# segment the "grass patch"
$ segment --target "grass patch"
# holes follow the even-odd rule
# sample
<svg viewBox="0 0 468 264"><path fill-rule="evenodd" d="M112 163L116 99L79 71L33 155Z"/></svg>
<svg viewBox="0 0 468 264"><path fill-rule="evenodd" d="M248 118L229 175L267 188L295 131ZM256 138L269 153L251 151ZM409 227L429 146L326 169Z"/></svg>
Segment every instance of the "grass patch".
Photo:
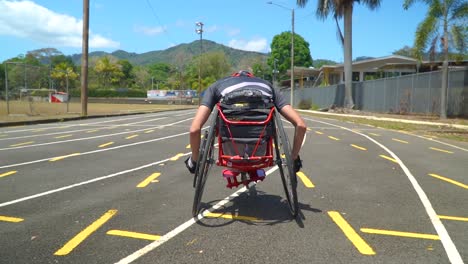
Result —
<svg viewBox="0 0 468 264"><path fill-rule="evenodd" d="M301 115L313 116L322 118L325 117L341 121L347 121L352 122L357 124L361 124L370 125L381 128L407 132L423 136L432 137L444 138L452 140L464 142L468 142L468 130L458 129L446 126L426 125L404 123L398 122L378 120L374 120L363 118L329 115L324 115L311 113L301 112Z"/></svg>

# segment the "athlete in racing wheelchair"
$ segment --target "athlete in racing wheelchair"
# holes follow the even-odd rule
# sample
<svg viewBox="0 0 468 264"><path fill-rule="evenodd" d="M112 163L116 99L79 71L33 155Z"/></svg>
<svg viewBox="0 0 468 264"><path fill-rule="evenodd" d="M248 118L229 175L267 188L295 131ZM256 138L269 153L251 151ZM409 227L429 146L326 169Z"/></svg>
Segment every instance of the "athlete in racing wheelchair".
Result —
<svg viewBox="0 0 468 264"><path fill-rule="evenodd" d="M195 174L194 181L195 195L192 213L194 217L199 213L201 198L209 169L214 162L220 166L226 167L223 174L227 181L227 187L232 188L242 184L247 186L251 182L261 181L265 178L264 168L278 166L292 216L296 216L298 212L297 185L296 173L302 166L299 153L306 130L305 122L291 106L287 104L281 94L274 89L268 81L255 77L247 71L241 71L220 80L208 87L190 128L190 141L192 154L185 162L189 171ZM295 129L292 150L290 145L280 117L278 112L294 125ZM210 126L201 141L201 129L213 111L213 117ZM214 161L214 153L215 137L218 141L218 158Z"/></svg>

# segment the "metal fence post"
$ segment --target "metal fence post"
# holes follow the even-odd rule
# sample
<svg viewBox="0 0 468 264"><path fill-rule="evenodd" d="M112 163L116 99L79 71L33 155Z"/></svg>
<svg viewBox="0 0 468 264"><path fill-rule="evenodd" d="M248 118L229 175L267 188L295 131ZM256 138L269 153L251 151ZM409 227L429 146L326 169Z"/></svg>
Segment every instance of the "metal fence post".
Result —
<svg viewBox="0 0 468 264"><path fill-rule="evenodd" d="M9 108L9 102L8 85L8 76L7 72L8 74L7 68L8 62L6 62L5 65L5 97L7 109L7 115L11 114L10 113Z"/></svg>

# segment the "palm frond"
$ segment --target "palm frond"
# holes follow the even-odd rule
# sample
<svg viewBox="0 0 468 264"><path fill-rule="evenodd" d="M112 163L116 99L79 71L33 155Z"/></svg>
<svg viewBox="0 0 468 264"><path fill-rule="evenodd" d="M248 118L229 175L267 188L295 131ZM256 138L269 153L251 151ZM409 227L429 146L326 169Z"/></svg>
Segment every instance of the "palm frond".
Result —
<svg viewBox="0 0 468 264"><path fill-rule="evenodd" d="M296 3L298 6L302 8L305 7L308 2L308 0L297 0Z"/></svg>
<svg viewBox="0 0 468 264"><path fill-rule="evenodd" d="M467 53L468 39L468 32L467 28L460 25L455 25L453 26L452 26L450 31L454 48L461 54L465 54Z"/></svg>
<svg viewBox="0 0 468 264"><path fill-rule="evenodd" d="M437 26L437 18L436 18L432 16L427 16L418 26L416 32L415 45L414 43L415 50L415 54L418 59L422 59L422 54L423 52L426 48L429 40L435 35L436 35L437 29L436 24Z"/></svg>
<svg viewBox="0 0 468 264"><path fill-rule="evenodd" d="M358 2L365 4L370 10L374 10L380 7L380 5L382 1L380 0L362 0Z"/></svg>
<svg viewBox="0 0 468 264"><path fill-rule="evenodd" d="M464 1L461 1L461 2L454 4L454 6L452 8L452 13L451 20L456 20L461 19L461 20L465 19L465 23L466 23L466 19L468 19L468 2Z"/></svg>
<svg viewBox="0 0 468 264"><path fill-rule="evenodd" d="M335 21L337 26L337 38L339 38L341 46L344 47L344 37L339 24L337 16L334 16Z"/></svg>
<svg viewBox="0 0 468 264"><path fill-rule="evenodd" d="M405 0L403 4L403 8L406 10L410 8L409 7L416 1L414 0Z"/></svg>

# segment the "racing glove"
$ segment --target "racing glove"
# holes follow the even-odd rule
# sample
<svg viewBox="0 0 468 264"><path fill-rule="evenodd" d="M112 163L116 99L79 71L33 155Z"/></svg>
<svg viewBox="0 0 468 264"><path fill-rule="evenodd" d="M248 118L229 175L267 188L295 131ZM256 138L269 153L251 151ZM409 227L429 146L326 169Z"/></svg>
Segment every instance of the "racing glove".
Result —
<svg viewBox="0 0 468 264"><path fill-rule="evenodd" d="M302 167L302 159L301 161L300 156L299 156L294 160L293 164L293 168L295 173L297 173Z"/></svg>
<svg viewBox="0 0 468 264"><path fill-rule="evenodd" d="M183 162L187 165L186 166L190 173L194 174L195 172L197 163L194 161L193 161L191 156L190 156Z"/></svg>

